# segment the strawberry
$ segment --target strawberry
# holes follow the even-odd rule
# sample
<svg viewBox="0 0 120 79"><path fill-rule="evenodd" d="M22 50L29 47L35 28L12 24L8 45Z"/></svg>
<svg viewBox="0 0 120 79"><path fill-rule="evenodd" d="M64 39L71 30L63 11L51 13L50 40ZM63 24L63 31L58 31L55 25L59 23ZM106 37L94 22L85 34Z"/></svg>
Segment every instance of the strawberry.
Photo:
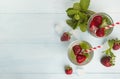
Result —
<svg viewBox="0 0 120 79"><path fill-rule="evenodd" d="M93 20L95 26L99 27L102 23L102 16L98 15L94 17Z"/></svg>
<svg viewBox="0 0 120 79"><path fill-rule="evenodd" d="M76 59L79 64L85 61L87 57L84 55L78 55L77 54Z"/></svg>
<svg viewBox="0 0 120 79"><path fill-rule="evenodd" d="M73 67L67 66L65 68L65 72L67 75L71 75L73 71L72 68Z"/></svg>
<svg viewBox="0 0 120 79"><path fill-rule="evenodd" d="M92 26L96 26L95 25L94 21L91 21L90 25L90 29Z"/></svg>
<svg viewBox="0 0 120 79"><path fill-rule="evenodd" d="M93 21L92 21L90 25L90 31L96 31L94 30L98 29L95 25Z"/></svg>
<svg viewBox="0 0 120 79"><path fill-rule="evenodd" d="M113 50L117 50L120 49L120 43L114 43L113 48Z"/></svg>
<svg viewBox="0 0 120 79"><path fill-rule="evenodd" d="M74 45L76 46L72 46L74 47L72 48L74 52L75 55L77 55L81 53L82 49L80 45Z"/></svg>
<svg viewBox="0 0 120 79"><path fill-rule="evenodd" d="M101 37L103 37L105 34L105 29L103 28L99 28L96 32L96 36Z"/></svg>
<svg viewBox="0 0 120 79"><path fill-rule="evenodd" d="M103 58L102 56L101 62L104 66L108 67L112 66L111 59L111 57L109 56L104 56Z"/></svg>
<svg viewBox="0 0 120 79"><path fill-rule="evenodd" d="M68 32L64 32L62 36L61 37L61 41L69 41L70 39L71 38L69 33Z"/></svg>

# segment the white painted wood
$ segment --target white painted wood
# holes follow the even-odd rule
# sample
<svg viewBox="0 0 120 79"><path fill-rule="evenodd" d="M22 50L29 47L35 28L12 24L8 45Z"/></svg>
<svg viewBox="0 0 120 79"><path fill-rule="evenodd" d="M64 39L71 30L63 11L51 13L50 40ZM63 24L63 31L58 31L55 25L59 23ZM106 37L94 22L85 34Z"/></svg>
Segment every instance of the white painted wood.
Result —
<svg viewBox="0 0 120 79"><path fill-rule="evenodd" d="M74 79L80 78L85 79L89 77L89 78L94 79L92 78L99 79L103 79L107 78L111 79L115 78L118 79L120 76L120 72L118 69L120 66L120 56L119 51L115 52L116 56L117 54L116 64L114 67L110 68L106 68L101 65L99 61L100 61L100 57L102 56L101 50L99 50L95 51L95 55L91 63L83 67L82 66L82 70L86 72L85 74L81 75L78 76L75 71L74 70L74 74L71 76L66 76L64 73L64 66L70 64L73 68L75 70L76 66L74 65L68 60L67 55L67 48L69 44L71 42L76 39L73 39L69 42L63 44L60 40L60 36L55 33L54 27L56 23L60 24L61 26L65 27L66 30L70 29L68 25L64 21L68 18L65 13L66 8L70 7L72 3L79 1L80 0L26 0L0 0L0 79L36 79L71 79L69 78ZM103 11L107 12L113 19L115 23L116 22L120 20L119 11L119 1L117 0L112 1L107 0L103 1L91 0L91 4L90 9L92 9L98 12ZM91 36L91 35L87 33L89 32L83 33L79 31L80 36L78 36L78 39L83 40L85 40L89 42L94 46L102 44L105 39L98 39ZM120 26L116 27L112 33L108 38L111 38L116 37L120 38ZM97 6L99 7L94 7Z"/></svg>
<svg viewBox="0 0 120 79"><path fill-rule="evenodd" d="M68 7L73 6L71 5L75 2L77 2L80 0L0 0L0 13L65 13L65 11ZM120 11L119 6L119 0L101 0L103 1L99 0L91 0L91 3L89 8L95 11L100 12L98 11L113 12L118 12Z"/></svg>
<svg viewBox="0 0 120 79"><path fill-rule="evenodd" d="M15 77L17 73L18 76L17 77L22 75L26 76L25 74L29 75L32 74L53 74L64 74L64 66L68 64L69 64L74 67L74 71L76 68L73 64L71 64L67 58L67 48L70 42L66 43L64 43L60 42L59 37L54 30L54 24L58 22L59 24L60 22L62 26L66 25L64 20L66 19L66 15L64 14L0 14L0 40L0 73L6 75L6 74L12 76L10 75L11 73L13 77ZM83 67L83 70L87 73L85 74L94 73L101 74L103 73L108 74L112 73L116 74L120 73L118 70L120 63L119 61L120 57L119 51L116 53L117 55L116 65L114 67L110 68L106 68L101 65L99 61L100 58L102 54L101 54L100 50L99 50L95 52L95 55L91 63ZM81 33L80 31L80 35L84 35L78 39L83 40L85 40L91 43L93 46L101 44L104 40L105 39L98 39L93 37L86 32L87 33ZM119 34L120 32L120 28L119 27L115 27L115 29L113 32L109 37L109 38L114 36L115 34ZM115 16L120 14L115 14L114 19L116 19L117 17ZM119 39L119 35L115 37L118 37ZM46 77L45 77L46 79L48 78ZM76 73L75 71L73 72Z"/></svg>

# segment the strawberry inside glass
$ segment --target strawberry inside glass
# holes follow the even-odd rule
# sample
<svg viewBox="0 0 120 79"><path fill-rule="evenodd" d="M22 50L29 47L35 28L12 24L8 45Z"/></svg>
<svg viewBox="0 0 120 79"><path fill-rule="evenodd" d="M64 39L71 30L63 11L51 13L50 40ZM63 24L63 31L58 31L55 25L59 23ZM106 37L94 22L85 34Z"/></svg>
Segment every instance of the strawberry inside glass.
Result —
<svg viewBox="0 0 120 79"><path fill-rule="evenodd" d="M68 52L68 57L73 64L81 66L82 65L84 65L90 62L93 56L93 51L92 51L88 53L85 52L86 49L90 49L92 47L88 42L84 41L75 41L71 44L70 45Z"/></svg>
<svg viewBox="0 0 120 79"><path fill-rule="evenodd" d="M103 37L107 36L112 32L113 28L107 29L104 28L107 27L109 25L113 24L112 18L107 14L105 13L95 13L97 14L93 14L90 18L88 22L88 30L90 33L92 35L96 37Z"/></svg>

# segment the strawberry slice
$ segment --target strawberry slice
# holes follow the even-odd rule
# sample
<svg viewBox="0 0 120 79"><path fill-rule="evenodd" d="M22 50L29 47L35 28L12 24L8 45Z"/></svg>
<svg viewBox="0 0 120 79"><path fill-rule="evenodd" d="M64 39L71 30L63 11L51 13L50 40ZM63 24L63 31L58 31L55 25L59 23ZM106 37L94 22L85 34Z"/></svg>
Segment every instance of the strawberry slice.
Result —
<svg viewBox="0 0 120 79"><path fill-rule="evenodd" d="M77 54L76 59L79 64L85 61L87 57L84 55L78 55Z"/></svg>
<svg viewBox="0 0 120 79"><path fill-rule="evenodd" d="M105 66L108 67L112 66L111 59L111 57L110 56L106 56L101 59L101 63Z"/></svg>
<svg viewBox="0 0 120 79"><path fill-rule="evenodd" d="M105 29L103 28L99 28L96 32L96 36L101 37L103 37L105 34Z"/></svg>
<svg viewBox="0 0 120 79"><path fill-rule="evenodd" d="M61 41L69 41L70 39L71 38L69 33L68 32L64 32L62 36L61 37Z"/></svg>
<svg viewBox="0 0 120 79"><path fill-rule="evenodd" d="M102 16L98 15L94 17L93 20L95 26L99 27L102 23Z"/></svg>
<svg viewBox="0 0 120 79"><path fill-rule="evenodd" d="M82 49L80 45L74 45L76 46L72 46L74 47L72 48L74 52L75 55L77 55L81 53Z"/></svg>

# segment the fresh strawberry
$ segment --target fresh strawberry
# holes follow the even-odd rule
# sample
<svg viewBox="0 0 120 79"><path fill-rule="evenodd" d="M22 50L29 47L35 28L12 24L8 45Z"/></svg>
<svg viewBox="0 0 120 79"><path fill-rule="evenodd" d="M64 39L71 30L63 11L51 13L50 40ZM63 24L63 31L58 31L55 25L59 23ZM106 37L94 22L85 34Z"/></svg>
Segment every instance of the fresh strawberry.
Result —
<svg viewBox="0 0 120 79"><path fill-rule="evenodd" d="M90 25L90 31L94 31L99 28L97 27L96 27L93 21L92 21Z"/></svg>
<svg viewBox="0 0 120 79"><path fill-rule="evenodd" d="M96 36L101 37L103 37L105 34L105 29L103 28L99 28L96 32Z"/></svg>
<svg viewBox="0 0 120 79"><path fill-rule="evenodd" d="M94 17L93 20L95 26L99 27L102 23L102 16L98 15Z"/></svg>
<svg viewBox="0 0 120 79"><path fill-rule="evenodd" d="M64 32L62 36L61 37L61 41L69 41L70 39L71 38L69 33L68 32Z"/></svg>
<svg viewBox="0 0 120 79"><path fill-rule="evenodd" d="M79 64L85 61L87 57L84 55L78 55L77 54L76 59Z"/></svg>
<svg viewBox="0 0 120 79"><path fill-rule="evenodd" d="M117 50L120 49L120 43L114 43L113 48L113 50Z"/></svg>
<svg viewBox="0 0 120 79"><path fill-rule="evenodd" d="M72 68L73 67L67 66L65 68L65 72L67 75L71 75L73 71Z"/></svg>
<svg viewBox="0 0 120 79"><path fill-rule="evenodd" d="M90 25L90 29L92 26L96 26L95 25L94 21L91 21Z"/></svg>
<svg viewBox="0 0 120 79"><path fill-rule="evenodd" d="M109 56L105 56L101 59L101 63L105 66L108 67L112 66L111 59L111 57Z"/></svg>
<svg viewBox="0 0 120 79"><path fill-rule="evenodd" d="M74 52L75 55L77 55L81 53L82 49L80 45L74 45L76 46L72 46L74 47L72 48Z"/></svg>

